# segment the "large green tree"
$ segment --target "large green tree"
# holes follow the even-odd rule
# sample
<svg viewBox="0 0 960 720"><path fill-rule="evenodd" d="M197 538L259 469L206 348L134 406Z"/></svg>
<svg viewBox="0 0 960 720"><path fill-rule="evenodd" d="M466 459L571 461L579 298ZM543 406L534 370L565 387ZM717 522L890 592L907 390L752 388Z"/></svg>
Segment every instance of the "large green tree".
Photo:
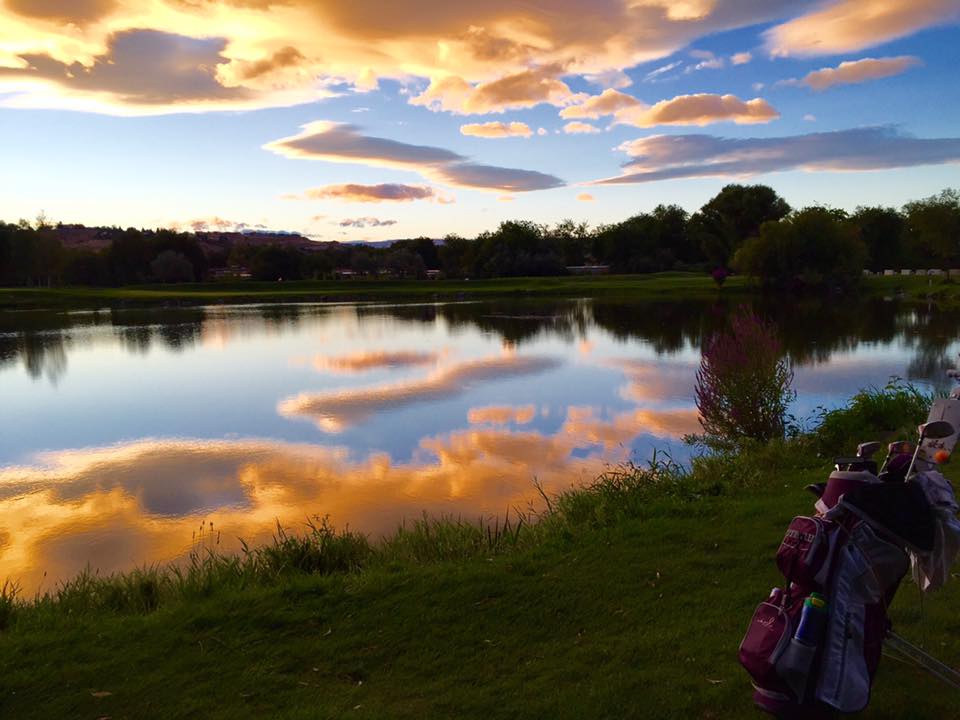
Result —
<svg viewBox="0 0 960 720"><path fill-rule="evenodd" d="M886 269L900 269L905 261L902 239L904 227L904 219L902 214L893 208L879 206L873 207L860 206L849 218L849 222L858 236L863 241L867 254L866 266L873 271L882 271Z"/></svg>
<svg viewBox="0 0 960 720"><path fill-rule="evenodd" d="M905 241L912 264L916 267L932 266L941 268L960 266L960 194L957 190L945 189L940 193L927 198L909 203L904 206L905 224Z"/></svg>
<svg viewBox="0 0 960 720"><path fill-rule="evenodd" d="M795 284L816 285L827 283L848 283L854 281L862 272L866 258L866 247L848 222L844 211L814 206L792 213L783 220L765 222L757 235L748 239L739 249L733 259L733 266L739 271L762 280L765 284L782 286Z"/></svg>
<svg viewBox="0 0 960 720"><path fill-rule="evenodd" d="M715 267L724 267L729 265L732 257L745 241L757 235L763 222L779 220L787 215L791 209L787 202L768 186L731 184L726 186L691 217L689 230L694 241L698 242L706 260Z"/></svg>

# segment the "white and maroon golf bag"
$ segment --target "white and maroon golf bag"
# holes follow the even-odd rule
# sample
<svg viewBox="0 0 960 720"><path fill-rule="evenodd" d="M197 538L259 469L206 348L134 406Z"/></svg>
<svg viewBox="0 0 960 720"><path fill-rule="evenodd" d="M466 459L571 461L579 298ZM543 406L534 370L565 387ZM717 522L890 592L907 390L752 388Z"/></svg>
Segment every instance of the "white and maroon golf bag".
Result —
<svg viewBox="0 0 960 720"><path fill-rule="evenodd" d="M958 434L943 436L943 428L960 427L960 390L953 397L937 401L930 413L931 422L921 427L921 442L913 456L893 458L888 455L883 472L876 469L876 462L859 457L840 459L827 483L809 487L818 495L816 516L793 518L775 557L785 582L757 607L739 649L739 660L751 677L757 706L782 718L822 719L838 712L857 712L867 707L884 642L891 630L887 610L911 564L917 581L925 591L943 584L960 545L958 507L951 484L938 472L933 459L936 452L952 452ZM924 439L922 429L940 420L940 437Z"/></svg>

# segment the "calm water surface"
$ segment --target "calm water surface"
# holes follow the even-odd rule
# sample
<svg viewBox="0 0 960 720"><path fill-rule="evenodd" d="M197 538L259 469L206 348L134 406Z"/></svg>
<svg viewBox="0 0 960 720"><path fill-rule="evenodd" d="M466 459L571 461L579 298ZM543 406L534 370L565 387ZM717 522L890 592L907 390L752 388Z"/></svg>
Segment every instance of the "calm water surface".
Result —
<svg viewBox="0 0 960 720"><path fill-rule="evenodd" d="M425 512L477 518L528 505L535 497L534 478L551 492L594 477L606 466L664 449L682 460L689 452L679 438L698 429L692 390L702 337L721 324L731 308L718 302L519 301L398 306L368 305L219 306L183 309L0 313L0 576L18 578L27 591L48 586L88 566L107 572L184 557L200 524L212 522L224 549L236 548L238 537L254 542L268 538L277 521L291 528L318 514L375 536ZM777 323L796 368L797 416L843 403L858 388L900 376L938 384L959 347L960 319L931 309L898 307L895 303L826 300L764 307Z"/></svg>

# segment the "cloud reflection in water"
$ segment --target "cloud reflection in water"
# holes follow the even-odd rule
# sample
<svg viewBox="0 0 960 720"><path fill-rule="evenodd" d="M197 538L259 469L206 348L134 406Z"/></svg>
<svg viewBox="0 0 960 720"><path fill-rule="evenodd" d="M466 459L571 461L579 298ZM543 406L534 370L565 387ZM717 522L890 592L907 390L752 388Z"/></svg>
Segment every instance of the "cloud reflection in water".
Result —
<svg viewBox="0 0 960 720"><path fill-rule="evenodd" d="M553 435L495 427L467 429L423 439L411 462L395 463L388 455L375 453L357 461L345 449L261 440L146 440L117 446L42 454L37 466L0 469L0 561L5 575L21 580L27 593L82 570L87 564L103 573L182 558L189 549L191 536L203 519L213 520L225 550L238 550L237 537L254 543L268 540L276 520L292 528L310 516L329 514L337 526L347 525L374 535L391 531L403 519L426 513L462 515L501 514L511 507L525 507L536 498L532 483L535 476L550 493L595 476L608 463L626 459L630 440L643 433L672 438L692 430L697 420L690 410L637 410L602 419L594 409L571 407L561 428ZM506 408L515 417L525 418L528 408ZM482 416L490 408L476 408Z"/></svg>
<svg viewBox="0 0 960 720"><path fill-rule="evenodd" d="M327 432L338 432L378 412L415 403L454 396L473 383L518 375L533 374L557 367L560 362L551 358L519 356L508 350L504 355L467 361L439 368L424 378L408 380L382 386L317 393L305 393L284 400L278 406L278 413L288 417L306 417L314 420L319 428Z"/></svg>

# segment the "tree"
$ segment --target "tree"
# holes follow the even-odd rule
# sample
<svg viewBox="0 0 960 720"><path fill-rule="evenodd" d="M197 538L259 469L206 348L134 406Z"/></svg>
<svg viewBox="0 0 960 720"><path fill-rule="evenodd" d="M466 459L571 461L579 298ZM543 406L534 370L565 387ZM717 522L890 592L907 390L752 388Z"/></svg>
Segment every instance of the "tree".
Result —
<svg viewBox="0 0 960 720"><path fill-rule="evenodd" d="M814 206L793 213L782 220L766 222L761 227L758 235L747 240L732 259L733 267L739 271L762 280L766 285L818 285L829 282L850 283L862 273L866 256L866 248L846 219L843 211Z"/></svg>
<svg viewBox="0 0 960 720"><path fill-rule="evenodd" d="M67 255L63 273L63 279L66 284L88 286L107 286L111 284L112 278L109 263L105 253L99 253L90 251L74 250Z"/></svg>
<svg viewBox="0 0 960 720"><path fill-rule="evenodd" d="M595 260L593 253L592 240L588 224L584 222L576 222L570 219L565 219L545 232L545 238L547 242L554 246L560 255L565 266L571 266L589 264Z"/></svg>
<svg viewBox="0 0 960 720"><path fill-rule="evenodd" d="M392 247L385 260L385 267L394 275L401 278L422 278L426 277L426 266L422 256L408 249L394 249Z"/></svg>
<svg viewBox="0 0 960 720"><path fill-rule="evenodd" d="M426 269L438 269L441 267L439 254L437 246L431 238L424 237L420 237L415 239L396 241L390 248L390 250L405 250L414 253L420 257Z"/></svg>
<svg viewBox="0 0 960 720"><path fill-rule="evenodd" d="M715 267L727 266L735 253L746 240L757 235L762 223L779 220L788 214L792 208L772 188L762 185L749 185L729 184L690 218L691 241L698 243L705 259Z"/></svg>
<svg viewBox="0 0 960 720"><path fill-rule="evenodd" d="M7 284L32 286L44 284L49 286L59 282L61 278L65 256L63 247L50 225L39 223L35 229L26 221L21 221L16 225L0 225L0 281Z"/></svg>
<svg viewBox="0 0 960 720"><path fill-rule="evenodd" d="M792 388L793 372L773 327L745 309L732 316L729 329L712 335L703 348L695 389L696 404L706 443L720 447L734 446L747 439L765 441L784 436L787 409L795 394Z"/></svg>
<svg viewBox="0 0 960 720"><path fill-rule="evenodd" d="M266 281L289 280L295 280L301 278L301 269L302 255L298 250L276 245L271 245L262 248L258 248L250 260L249 269L253 279Z"/></svg>
<svg viewBox="0 0 960 720"><path fill-rule="evenodd" d="M483 233L476 239L475 254L473 261L473 274L487 277L560 275L566 271L557 247L545 237L545 228L530 221L508 221L501 223L496 231Z"/></svg>
<svg viewBox="0 0 960 720"><path fill-rule="evenodd" d="M152 276L160 282L165 283L191 282L195 279L193 263L183 254L172 250L164 250L151 263L150 267Z"/></svg>
<svg viewBox="0 0 960 720"><path fill-rule="evenodd" d="M699 250L691 243L687 228L687 212L677 205L659 205L652 212L635 215L620 223L598 227L595 238L595 252L597 257L618 272L644 273L675 269L679 264L694 263L699 260Z"/></svg>
<svg viewBox="0 0 960 720"><path fill-rule="evenodd" d="M438 249L440 268L447 277L456 278L468 277L472 274L472 270L475 242L456 235L451 234L446 236Z"/></svg>
<svg viewBox="0 0 960 720"><path fill-rule="evenodd" d="M900 212L893 208L877 206L873 207L859 206L849 220L858 237L863 241L867 254L866 267L876 272L888 269L899 269L904 263L904 250L902 242L904 219Z"/></svg>
<svg viewBox="0 0 960 720"><path fill-rule="evenodd" d="M905 222L905 241L914 266L934 265L941 268L949 266L955 267L960 259L960 194L957 190L945 189L940 193L921 200L909 203L904 206Z"/></svg>
<svg viewBox="0 0 960 720"><path fill-rule="evenodd" d="M129 228L113 239L107 252L112 272L117 283L122 285L140 282L144 281L149 272L149 263L155 255L151 250L147 241L141 232L133 228Z"/></svg>

